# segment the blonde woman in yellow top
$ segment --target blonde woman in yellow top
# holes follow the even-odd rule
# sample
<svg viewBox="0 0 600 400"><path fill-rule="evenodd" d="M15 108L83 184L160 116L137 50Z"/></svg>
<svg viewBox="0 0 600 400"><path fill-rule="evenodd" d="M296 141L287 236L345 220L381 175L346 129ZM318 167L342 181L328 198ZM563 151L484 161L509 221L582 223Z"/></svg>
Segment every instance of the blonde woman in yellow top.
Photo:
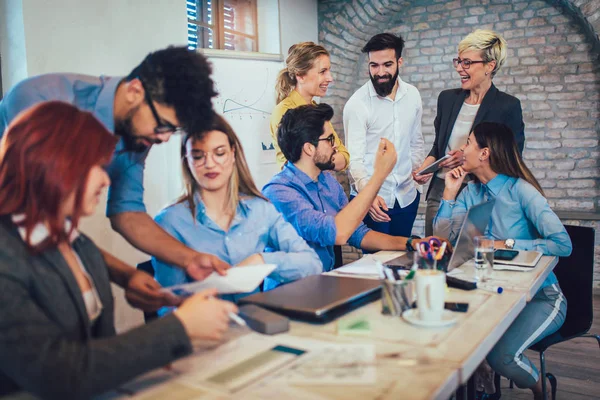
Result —
<svg viewBox="0 0 600 400"><path fill-rule="evenodd" d="M277 162L281 168L286 160L277 142L277 130L283 116L288 110L314 102L313 97L322 97L326 94L329 84L333 82L329 53L325 48L312 42L303 42L290 47L286 61L286 68L281 70L277 79L276 90L277 95L276 106L271 115L270 130L276 152ZM333 159L336 171L341 171L347 168L349 161L349 153L332 126L337 152Z"/></svg>

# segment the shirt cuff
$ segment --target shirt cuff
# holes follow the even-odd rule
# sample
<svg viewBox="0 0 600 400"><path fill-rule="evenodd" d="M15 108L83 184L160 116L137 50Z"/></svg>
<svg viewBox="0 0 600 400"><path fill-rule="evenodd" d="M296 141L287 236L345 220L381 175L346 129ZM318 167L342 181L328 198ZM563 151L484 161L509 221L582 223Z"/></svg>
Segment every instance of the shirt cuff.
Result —
<svg viewBox="0 0 600 400"><path fill-rule="evenodd" d="M437 214L437 218L443 218L450 219L452 216L453 208L454 208L456 204L456 200L446 200L442 199Z"/></svg>

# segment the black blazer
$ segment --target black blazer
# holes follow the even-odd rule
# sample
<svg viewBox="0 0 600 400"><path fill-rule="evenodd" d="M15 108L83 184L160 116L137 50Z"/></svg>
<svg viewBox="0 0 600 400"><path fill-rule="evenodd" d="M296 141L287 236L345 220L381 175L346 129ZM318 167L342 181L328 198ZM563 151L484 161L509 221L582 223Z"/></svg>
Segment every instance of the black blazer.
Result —
<svg viewBox="0 0 600 400"><path fill-rule="evenodd" d="M494 122L506 124L513 131L520 153L523 151L525 139L521 103L517 98L499 90L493 84L485 95L474 120L473 127L482 122ZM428 156L433 156L436 160L444 155L456 120L462 106L470 92L459 88L442 91L438 97L437 114L434 122L435 132L435 139L431 150ZM430 184L428 194L432 186Z"/></svg>
<svg viewBox="0 0 600 400"><path fill-rule="evenodd" d="M93 325L89 321L82 295L73 274L58 249L53 248L36 255L30 253L9 216L0 216L0 397L22 389L45 399L72 399L87 398L114 388L136 376L167 364L192 351L191 344L182 325L174 314L116 336L114 324L114 305L107 270L101 253L89 238L81 234L72 244L94 282L103 306L103 311Z"/></svg>

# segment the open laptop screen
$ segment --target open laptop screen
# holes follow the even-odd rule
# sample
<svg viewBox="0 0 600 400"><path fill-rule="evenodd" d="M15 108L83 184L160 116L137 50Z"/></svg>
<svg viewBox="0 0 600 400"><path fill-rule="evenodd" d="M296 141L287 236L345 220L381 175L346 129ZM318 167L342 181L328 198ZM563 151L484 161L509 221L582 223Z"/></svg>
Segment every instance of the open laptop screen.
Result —
<svg viewBox="0 0 600 400"><path fill-rule="evenodd" d="M484 235L496 200L490 200L490 201L473 206L468 210L461 228L458 239L455 245L454 251L448 265L447 272L459 267L467 261L474 257L474 237Z"/></svg>

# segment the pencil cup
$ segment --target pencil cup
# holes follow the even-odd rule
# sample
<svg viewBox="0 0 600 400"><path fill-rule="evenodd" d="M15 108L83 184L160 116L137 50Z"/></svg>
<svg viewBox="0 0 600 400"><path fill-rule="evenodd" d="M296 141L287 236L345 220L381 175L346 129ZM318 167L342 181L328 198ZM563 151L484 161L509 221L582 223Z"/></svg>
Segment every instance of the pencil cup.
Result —
<svg viewBox="0 0 600 400"><path fill-rule="evenodd" d="M426 257L427 256L422 256L420 252L415 250L414 254L414 258L413 267L415 263L418 267L418 269L431 270L435 270L442 267L442 264L438 265L438 261L432 258Z"/></svg>
<svg viewBox="0 0 600 400"><path fill-rule="evenodd" d="M414 301L414 283L412 280L404 281L397 281L393 282L388 280L382 280L382 315L400 316L402 312L410 308Z"/></svg>

